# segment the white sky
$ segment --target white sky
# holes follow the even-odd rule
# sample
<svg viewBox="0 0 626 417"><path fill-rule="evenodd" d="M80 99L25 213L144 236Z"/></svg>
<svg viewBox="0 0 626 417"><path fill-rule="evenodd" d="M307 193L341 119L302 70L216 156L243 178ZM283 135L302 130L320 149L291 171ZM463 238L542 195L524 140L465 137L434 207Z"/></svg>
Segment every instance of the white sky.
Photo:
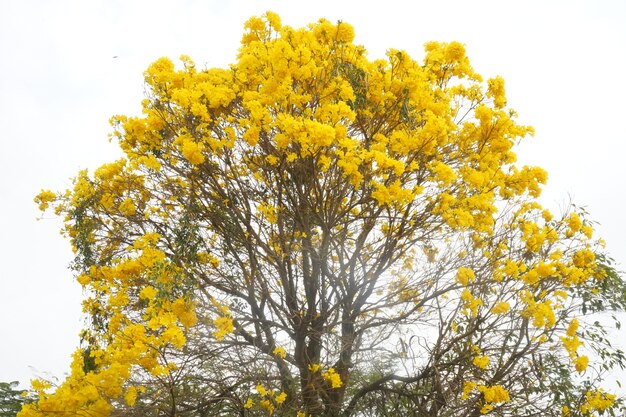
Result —
<svg viewBox="0 0 626 417"><path fill-rule="evenodd" d="M358 1L320 0L308 2L256 0L235 1L95 0L0 0L0 292L0 381L18 380L25 386L35 375L47 373L60 377L69 369L70 353L76 348L81 324L81 291L67 267L72 257L68 242L59 237L60 220L52 218L36 221L39 214L32 200L40 189L65 190L79 169L96 167L118 156L115 146L107 141L110 115L139 113L143 91L142 72L160 55L177 59L182 53L191 56L199 66L225 66L234 60L246 18L271 10L280 14L284 24L299 27L323 17L353 24L357 42L365 46L371 58L382 57L387 48L404 49L417 58L422 56L422 45L429 40L464 42L474 68L485 77L500 75L505 78L509 105L517 110L522 122L535 126L537 134L518 149L522 162L547 168L550 178L544 194L544 203L556 209L570 198L588 208L616 261L626 266L626 223L622 218L626 204L625 119L626 81L626 3L622 0L536 0ZM626 333L614 333L616 342L626 348Z"/></svg>

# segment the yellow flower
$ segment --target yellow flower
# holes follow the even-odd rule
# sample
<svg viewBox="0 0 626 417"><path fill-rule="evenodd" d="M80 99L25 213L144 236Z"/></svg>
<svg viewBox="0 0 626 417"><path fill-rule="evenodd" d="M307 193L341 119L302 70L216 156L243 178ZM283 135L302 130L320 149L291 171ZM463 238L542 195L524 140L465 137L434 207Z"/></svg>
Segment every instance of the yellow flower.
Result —
<svg viewBox="0 0 626 417"><path fill-rule="evenodd" d="M150 300L155 298L158 292L157 291L154 287L150 286L146 286L141 290L139 295L141 299L146 299Z"/></svg>
<svg viewBox="0 0 626 417"><path fill-rule="evenodd" d="M184 334L181 329L177 326L174 325L169 327L162 333L161 338L165 341L173 345L178 348L182 348L186 341Z"/></svg>
<svg viewBox="0 0 626 417"><path fill-rule="evenodd" d="M47 209L48 208L50 203L55 201L56 199L56 194L51 191L47 190L43 190L35 197L34 201L39 204L38 205L39 210L43 211Z"/></svg>
<svg viewBox="0 0 626 417"><path fill-rule="evenodd" d="M469 395L471 392L477 385L475 382L470 381L466 381L464 382L463 393L461 399L465 400L465 399L469 398Z"/></svg>
<svg viewBox="0 0 626 417"><path fill-rule="evenodd" d="M244 405L243 406L244 408L249 409L253 407L254 403L254 401L250 398L248 398L248 399Z"/></svg>
<svg viewBox="0 0 626 417"><path fill-rule="evenodd" d="M108 193L104 193L106 194L103 194L100 200L100 204L107 210L112 210L115 204L115 198L112 194Z"/></svg>
<svg viewBox="0 0 626 417"><path fill-rule="evenodd" d="M278 357L283 359L286 357L286 353L284 349L285 348L278 346L280 347L276 347L273 351L273 354Z"/></svg>
<svg viewBox="0 0 626 417"><path fill-rule="evenodd" d="M339 42L351 42L354 38L354 30L352 26L344 22L339 22L337 26L336 40Z"/></svg>
<svg viewBox="0 0 626 417"><path fill-rule="evenodd" d="M505 302L498 302L490 311L494 314L504 314L508 311L510 307L509 303Z"/></svg>
<svg viewBox="0 0 626 417"><path fill-rule="evenodd" d="M214 335L219 342L228 334L232 333L234 330L234 326L231 317L227 316L221 316L214 319L214 324L217 329L214 333Z"/></svg>
<svg viewBox="0 0 626 417"><path fill-rule="evenodd" d="M581 373L587 368L589 360L587 356L580 356L576 359L575 364L575 369L580 373Z"/></svg>
<svg viewBox="0 0 626 417"><path fill-rule="evenodd" d="M601 390L595 391L587 391L586 395L586 399L581 407L581 411L585 414L589 414L596 410L601 412L611 407L615 401L616 395L607 393Z"/></svg>
<svg viewBox="0 0 626 417"><path fill-rule="evenodd" d="M187 328L194 326L197 322L197 317L194 311L194 305L183 298L177 298L172 304L172 312L175 314L182 325Z"/></svg>
<svg viewBox="0 0 626 417"><path fill-rule="evenodd" d="M435 178L441 182L445 185L450 184L456 180L457 176L453 169L444 163L441 162L437 162L432 165L432 170L435 175Z"/></svg>
<svg viewBox="0 0 626 417"><path fill-rule="evenodd" d="M469 268L463 267L462 267L458 269L456 277L457 281L464 286L467 286L469 282L473 282L475 279L475 274L473 270Z"/></svg>
<svg viewBox="0 0 626 417"><path fill-rule="evenodd" d="M343 384L340 375L335 372L334 368L329 368L328 371L322 373L322 377L327 381L330 383L332 388L338 388L342 386Z"/></svg>
<svg viewBox="0 0 626 417"><path fill-rule="evenodd" d="M482 385L478 387L479 391L483 393L484 400L488 403L495 403L506 402L510 401L509 392L500 385L488 386Z"/></svg>
<svg viewBox="0 0 626 417"><path fill-rule="evenodd" d="M445 46L445 56L447 60L452 61L460 61L464 57L466 53L465 48L462 44L456 41L452 41Z"/></svg>
<svg viewBox="0 0 626 417"><path fill-rule="evenodd" d="M202 163L205 158L202 152L203 150L203 145L195 142L189 138L185 137L182 142L182 148L181 150L183 155L190 163L194 165L198 165Z"/></svg>
<svg viewBox="0 0 626 417"><path fill-rule="evenodd" d="M51 384L47 381L40 379L34 379L30 381L31 383L31 387L36 391L42 392L50 388Z"/></svg>
<svg viewBox="0 0 626 417"><path fill-rule="evenodd" d="M275 400L277 404L281 404L286 400L287 396L288 395L284 392L282 392L277 396L276 395Z"/></svg>
<svg viewBox="0 0 626 417"><path fill-rule="evenodd" d="M267 163L272 166L274 166L278 165L280 159L273 155L267 155L266 158Z"/></svg>
<svg viewBox="0 0 626 417"><path fill-rule="evenodd" d="M575 253L572 259L573 264L577 267L582 268L593 264L595 260L595 254L588 249L581 249Z"/></svg>
<svg viewBox="0 0 626 417"><path fill-rule="evenodd" d="M486 369L490 362L489 356L485 355L475 356L472 362L474 365L482 369Z"/></svg>
<svg viewBox="0 0 626 417"><path fill-rule="evenodd" d="M124 199L118 208L123 215L128 217L132 216L136 213L136 209L135 205L131 199L129 198Z"/></svg>
<svg viewBox="0 0 626 417"><path fill-rule="evenodd" d="M262 384L258 384L256 387L257 392L262 396L266 396L268 393L264 386Z"/></svg>
<svg viewBox="0 0 626 417"><path fill-rule="evenodd" d="M310 364L309 366L308 364L308 369L313 373L314 373L318 372L321 368L321 365L319 364Z"/></svg>
<svg viewBox="0 0 626 417"><path fill-rule="evenodd" d="M583 224L579 216L575 213L571 213L569 217L568 218L568 225L569 229L567 233L572 234L577 232L582 228Z"/></svg>
<svg viewBox="0 0 626 417"><path fill-rule="evenodd" d="M127 404L132 407L135 404L137 396L137 390L134 386L130 386L126 391L124 398Z"/></svg>
<svg viewBox="0 0 626 417"><path fill-rule="evenodd" d="M467 310L463 313L467 314L468 309L471 313L472 317L475 317L477 314L478 308L483 305L482 300L473 296L469 289L465 288L461 295L461 299L465 302L463 307Z"/></svg>
<svg viewBox="0 0 626 417"><path fill-rule="evenodd" d="M488 80L488 87L487 96L493 99L494 105L497 108L501 108L505 106L506 102L504 84L504 80L500 77L496 77Z"/></svg>
<svg viewBox="0 0 626 417"><path fill-rule="evenodd" d="M579 326L579 322L575 317L570 323L566 332L568 336L572 337L576 335L576 332Z"/></svg>
<svg viewBox="0 0 626 417"><path fill-rule="evenodd" d="M280 30L282 26L280 16L274 12L268 11L264 14L268 22L273 28L275 30Z"/></svg>
<svg viewBox="0 0 626 417"><path fill-rule="evenodd" d="M273 413L275 409L275 407L269 399L265 399L260 401L260 405L267 410L270 416L274 414Z"/></svg>

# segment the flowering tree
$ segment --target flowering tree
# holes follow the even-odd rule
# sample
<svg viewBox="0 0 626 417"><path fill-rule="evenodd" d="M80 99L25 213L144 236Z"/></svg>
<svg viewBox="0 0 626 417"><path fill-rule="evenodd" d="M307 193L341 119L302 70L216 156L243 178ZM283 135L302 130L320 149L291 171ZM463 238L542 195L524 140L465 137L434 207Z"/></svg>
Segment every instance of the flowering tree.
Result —
<svg viewBox="0 0 626 417"><path fill-rule="evenodd" d="M611 349L601 327L586 325L581 313L625 307L624 285L592 236L593 230L583 211L571 207L558 218L536 203L547 173L538 168L516 166L513 145L533 130L515 123L515 113L507 108L502 78L485 81L472 69L461 43L427 43L425 56L420 64L403 51L389 50L386 59L368 61L364 47L353 44L353 27L322 20L301 30L281 25L278 16L271 13L248 20L237 62L227 69L200 70L185 56L181 70L162 57L144 73L148 90L141 117L114 116L114 135L126 157L75 178L73 189L64 193L42 192L36 199L43 210L53 204L75 249L77 278L88 294L83 309L90 319L67 380L54 389L44 381L33 382L40 400L24 408L21 417L60 413L95 416L119 415L364 416L593 415L617 411L621 401L598 386L604 371L624 364L623 353ZM591 365L588 354L596 351L603 363Z"/></svg>

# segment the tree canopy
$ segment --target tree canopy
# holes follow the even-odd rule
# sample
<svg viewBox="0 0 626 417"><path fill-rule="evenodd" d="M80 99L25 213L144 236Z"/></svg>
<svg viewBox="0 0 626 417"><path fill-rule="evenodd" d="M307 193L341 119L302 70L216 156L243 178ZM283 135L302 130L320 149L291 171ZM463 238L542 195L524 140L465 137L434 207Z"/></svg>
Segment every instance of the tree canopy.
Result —
<svg viewBox="0 0 626 417"><path fill-rule="evenodd" d="M625 363L623 352L611 348L604 327L584 318L585 314L626 307L625 286L593 234L593 225L584 211L572 205L556 216L537 202L547 175L540 167L517 166L514 144L534 131L516 122L516 113L507 107L503 78L483 79L470 65L463 44L428 42L420 62L399 50L389 49L384 59L369 60L365 48L353 43L353 27L323 19L300 30L282 25L278 16L270 12L248 20L236 62L228 68L200 69L185 55L179 69L167 58L158 59L145 72L146 93L141 117L114 116L112 137L126 154L123 158L77 176L67 192L42 191L36 199L43 211L52 206L65 220L64 230L75 251L74 271L85 291L84 310L88 320L66 381L55 387L42 380L32 382L40 399L24 407L21 417L63 414L86 416L405 416L588 416L617 412L623 401L599 386L605 373Z"/></svg>

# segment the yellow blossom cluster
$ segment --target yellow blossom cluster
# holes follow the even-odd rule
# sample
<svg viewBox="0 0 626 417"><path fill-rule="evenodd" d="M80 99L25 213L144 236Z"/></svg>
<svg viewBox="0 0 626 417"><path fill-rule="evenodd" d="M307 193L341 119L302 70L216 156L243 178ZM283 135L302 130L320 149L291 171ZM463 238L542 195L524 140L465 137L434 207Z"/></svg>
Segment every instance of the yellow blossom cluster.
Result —
<svg viewBox="0 0 626 417"><path fill-rule="evenodd" d="M283 359L286 357L286 353L284 348L279 346L275 348L272 353L276 356L282 359Z"/></svg>
<svg viewBox="0 0 626 417"><path fill-rule="evenodd" d="M186 329L192 328L198 321L195 311L195 302L182 295L174 295L176 291L172 276L176 270L166 264L164 252L157 247L161 237L156 233L146 233L137 237L129 248L127 256L103 266L93 266L77 278L83 287L90 289L98 296L87 298L83 303L84 311L97 318L106 314L108 325L108 343L104 343L94 331L85 331L85 338L95 340L85 356L85 349L79 349L73 357L70 376L50 395L43 389L39 390L39 401L24 408L22 416L36 416L51 410L64 410L72 413L105 416L111 412L110 400L122 397L127 404L132 406L144 388L127 384L133 367L138 367L148 374L159 377L175 369L175 364L164 362L160 353L172 348L179 349L186 343ZM138 316L128 314L130 307L139 304L143 306ZM86 367L86 359L93 361L92 370ZM109 170L99 175L114 175ZM146 284L147 276L152 278L151 284Z"/></svg>
<svg viewBox="0 0 626 417"><path fill-rule="evenodd" d="M581 373L587 368L589 360L587 356L578 354L578 347L584 346L584 342L578 337L577 333L580 323L575 317L570 323L566 331L566 335L562 336L560 339L573 362L576 370Z"/></svg>
<svg viewBox="0 0 626 417"><path fill-rule="evenodd" d="M473 391L476 391L481 394L483 400L480 404L480 414L488 414L493 410L494 404L510 402L510 397L509 393L502 385L485 385L470 381L465 381L463 387L463 392L460 399L468 399Z"/></svg>
<svg viewBox="0 0 626 417"><path fill-rule="evenodd" d="M463 267L458 269L456 277L457 281L463 285L463 286L467 286L468 284L469 283L475 280L475 275L473 270L469 268Z"/></svg>
<svg viewBox="0 0 626 417"><path fill-rule="evenodd" d="M477 314L479 308L483 305L483 301L479 298L474 296L469 289L465 288L461 294L461 299L464 303L464 310L463 310L465 314L469 314L474 318Z"/></svg>
<svg viewBox="0 0 626 417"><path fill-rule="evenodd" d="M213 334L218 341L221 341L227 335L234 331L234 327L233 320L231 315L230 310L227 306L213 299L211 300L213 305L217 307L220 313L221 314L212 321L216 329Z"/></svg>
<svg viewBox="0 0 626 417"><path fill-rule="evenodd" d="M509 303L501 301L494 305L490 311L494 314L505 314L508 310L509 312L510 307Z"/></svg>
<svg viewBox="0 0 626 417"><path fill-rule="evenodd" d="M585 400L581 407L581 411L586 415L590 415L595 411L602 412L612 406L616 399L616 395L605 392L601 390L597 390L595 391L588 391L585 396Z"/></svg>
<svg viewBox="0 0 626 417"><path fill-rule="evenodd" d="M482 369L486 369L490 362L489 356L485 355L477 355L479 356L475 356L472 362L474 365Z"/></svg>
<svg viewBox="0 0 626 417"><path fill-rule="evenodd" d="M287 398L287 394L282 391L277 394L275 390L267 390L263 384L256 384L256 390L259 396L258 404L261 408L265 409L270 416L275 412L276 408L285 402ZM254 408L255 402L252 398L248 398L243 407L247 409Z"/></svg>
<svg viewBox="0 0 626 417"><path fill-rule="evenodd" d="M487 386L483 385L479 385L476 389L483 394L485 404L481 407L480 414L486 414L492 411L494 403L502 403L510 401L509 392L504 388L500 385Z"/></svg>
<svg viewBox="0 0 626 417"><path fill-rule="evenodd" d="M322 376L324 380L328 381L328 382L332 388L340 388L343 384L343 383L339 374L331 367L326 371L322 372Z"/></svg>

